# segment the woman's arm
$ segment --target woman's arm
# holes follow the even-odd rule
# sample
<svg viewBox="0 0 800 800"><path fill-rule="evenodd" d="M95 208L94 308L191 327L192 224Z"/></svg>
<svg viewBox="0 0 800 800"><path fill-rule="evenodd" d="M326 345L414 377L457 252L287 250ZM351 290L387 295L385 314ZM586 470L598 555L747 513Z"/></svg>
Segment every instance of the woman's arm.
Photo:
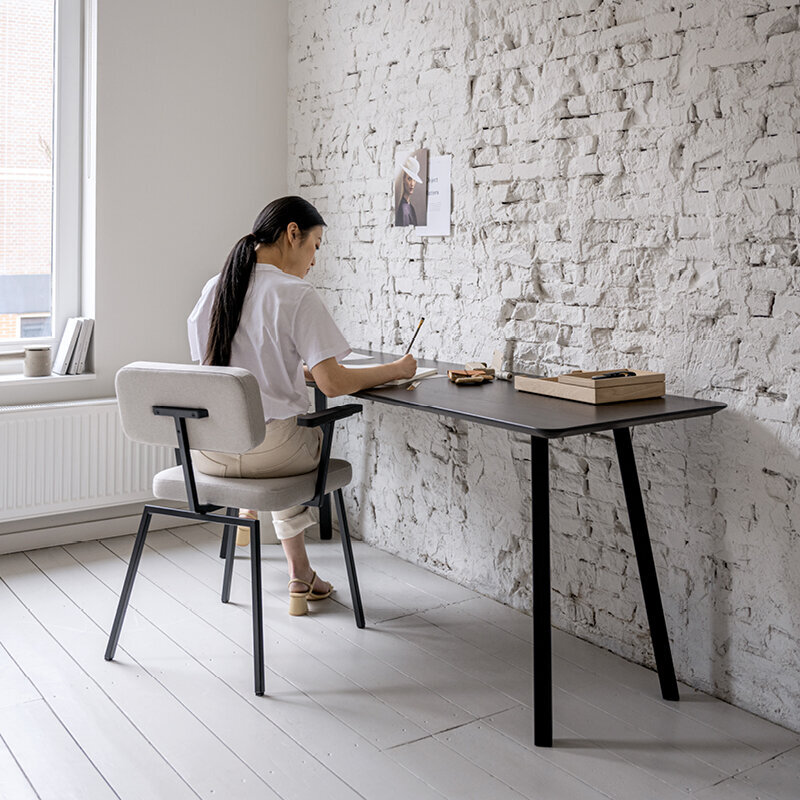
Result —
<svg viewBox="0 0 800 800"><path fill-rule="evenodd" d="M412 377L416 371L416 361L412 355L406 355L399 359L387 364L356 369L350 369L338 363L335 358L329 358L315 365L310 371L313 379L317 386L327 397L331 398L349 394L393 380Z"/></svg>

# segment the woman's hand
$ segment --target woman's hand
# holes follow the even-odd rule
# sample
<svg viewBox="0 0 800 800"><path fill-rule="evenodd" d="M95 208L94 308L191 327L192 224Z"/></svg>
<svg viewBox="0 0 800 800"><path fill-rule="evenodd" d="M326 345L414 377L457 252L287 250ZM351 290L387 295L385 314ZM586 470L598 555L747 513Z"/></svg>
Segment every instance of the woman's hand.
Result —
<svg viewBox="0 0 800 800"><path fill-rule="evenodd" d="M411 354L407 354L393 363L398 369L397 378L408 378L413 377L417 370L417 363L415 358Z"/></svg>
<svg viewBox="0 0 800 800"><path fill-rule="evenodd" d="M394 380L410 378L415 374L417 367L416 359L410 355L406 355L401 358L389 363L358 369L350 369L338 363L335 358L325 359L310 369L317 387L329 398L350 394Z"/></svg>

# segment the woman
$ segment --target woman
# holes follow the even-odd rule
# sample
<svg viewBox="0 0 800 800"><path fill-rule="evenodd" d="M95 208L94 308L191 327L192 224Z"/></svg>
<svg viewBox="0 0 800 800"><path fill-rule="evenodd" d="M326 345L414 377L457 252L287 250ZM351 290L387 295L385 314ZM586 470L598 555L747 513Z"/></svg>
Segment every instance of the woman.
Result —
<svg viewBox="0 0 800 800"><path fill-rule="evenodd" d="M264 442L242 455L198 451L194 457L195 467L205 474L230 477L265 478L295 475L314 470L320 461L322 433L318 428L297 427L296 416L309 410L306 379L312 379L327 397L342 396L395 379L414 376L417 361L410 355L388 364L351 371L337 362L352 351L313 287L303 279L315 262L325 223L318 211L304 199L291 196L272 201L256 218L252 232L241 238L232 249L220 274L209 280L188 320L192 358L205 364L244 367L254 374L259 384L267 424ZM307 601L323 599L331 594L332 586L315 575L307 557L303 532L315 522L308 507L299 506L272 513L275 531L282 544L289 566L290 615L307 614ZM255 519L256 510L243 510L240 515ZM249 531L242 525L236 543L247 544L240 535Z"/></svg>
<svg viewBox="0 0 800 800"><path fill-rule="evenodd" d="M411 197L417 184L422 182L419 172L420 166L417 158L411 155L406 160L402 167L399 175L400 183L400 198L396 209L395 226L418 226L415 208L411 205Z"/></svg>

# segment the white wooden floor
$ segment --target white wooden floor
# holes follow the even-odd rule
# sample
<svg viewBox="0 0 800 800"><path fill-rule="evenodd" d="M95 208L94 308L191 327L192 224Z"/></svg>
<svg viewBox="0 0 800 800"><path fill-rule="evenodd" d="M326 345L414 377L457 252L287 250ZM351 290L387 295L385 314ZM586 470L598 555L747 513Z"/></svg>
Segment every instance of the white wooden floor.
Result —
<svg viewBox="0 0 800 800"><path fill-rule="evenodd" d="M231 605L220 604L219 530L195 525L150 534L114 664L102 658L133 537L0 556L0 796L3 800L205 798L422 800L426 798L574 800L667 800L690 797L700 800L796 800L800 795L800 736L683 686L679 705L661 701L655 674L554 630L555 748L532 749L530 618L364 544L354 544L369 627L361 632L354 626L339 543L311 543L312 563L339 587L337 600L315 604L309 617L288 617L285 566L277 546L263 547L267 697L253 695L248 560L238 557Z"/></svg>

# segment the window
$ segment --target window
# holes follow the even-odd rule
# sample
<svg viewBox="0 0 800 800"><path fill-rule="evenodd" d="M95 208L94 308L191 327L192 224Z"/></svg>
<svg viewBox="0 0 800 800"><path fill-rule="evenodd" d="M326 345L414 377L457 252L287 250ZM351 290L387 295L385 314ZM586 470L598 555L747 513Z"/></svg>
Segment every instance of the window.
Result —
<svg viewBox="0 0 800 800"><path fill-rule="evenodd" d="M82 0L1 0L0 5L0 139L0 351L17 350L25 343L56 343L67 318L79 314L80 283L81 171L81 106Z"/></svg>
<svg viewBox="0 0 800 800"><path fill-rule="evenodd" d="M21 339L42 338L50 336L51 328L51 323L50 314L44 315L20 315L19 320L19 330L18 337Z"/></svg>

